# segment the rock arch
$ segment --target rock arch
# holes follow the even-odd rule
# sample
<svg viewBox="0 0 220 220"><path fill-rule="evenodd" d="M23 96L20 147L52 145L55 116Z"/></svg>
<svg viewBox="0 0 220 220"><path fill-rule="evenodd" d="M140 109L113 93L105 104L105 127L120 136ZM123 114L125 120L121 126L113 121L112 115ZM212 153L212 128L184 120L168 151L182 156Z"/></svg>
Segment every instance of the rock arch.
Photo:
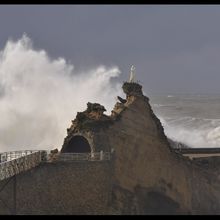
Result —
<svg viewBox="0 0 220 220"><path fill-rule="evenodd" d="M80 135L76 135L74 136L70 139L66 145L62 150L62 153L90 153L91 151L91 147L88 141L84 136Z"/></svg>

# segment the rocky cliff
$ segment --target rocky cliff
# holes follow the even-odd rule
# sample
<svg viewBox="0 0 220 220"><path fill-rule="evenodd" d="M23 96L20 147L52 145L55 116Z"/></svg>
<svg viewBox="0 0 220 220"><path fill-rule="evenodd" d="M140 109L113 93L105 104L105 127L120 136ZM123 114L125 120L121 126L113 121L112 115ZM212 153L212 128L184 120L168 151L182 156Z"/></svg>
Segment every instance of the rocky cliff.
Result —
<svg viewBox="0 0 220 220"><path fill-rule="evenodd" d="M18 190L19 194L17 203L20 207L20 213L61 214L87 214L91 213L102 214L220 214L220 182L218 169L207 169L197 161L191 160L174 151L164 133L162 125L151 109L148 98L142 94L142 86L135 82L130 83L126 82L122 85L126 98L117 97L119 100L109 116L104 114L105 108L97 103L88 103L86 111L78 113L67 132L67 136L61 149L61 153L87 153L92 155L97 152L111 152L111 161L87 162L51 162L24 174L18 175ZM28 195L33 195L32 200L28 199ZM27 188L34 185L38 187ZM8 195L6 191L4 198ZM29 203L25 204L26 199Z"/></svg>
<svg viewBox="0 0 220 220"><path fill-rule="evenodd" d="M91 144L91 149L95 151L114 151L114 171L112 187L112 210L118 213L125 214L162 214L213 213L220 213L220 189L218 176L211 171L207 171L197 163L182 156L174 151L164 133L163 128L159 120L152 111L148 97L144 96L142 92L142 86L137 83L131 83L125 82L122 88L126 95L126 100L120 97L113 110L111 116L100 115L100 111L94 109L93 113L106 120L96 120L91 129L86 127L77 130L77 135L81 134L88 139ZM79 123L73 123L71 132L67 134L69 139L75 135L73 127L77 128L79 124L88 121L88 117ZM86 115L86 111L82 114Z"/></svg>

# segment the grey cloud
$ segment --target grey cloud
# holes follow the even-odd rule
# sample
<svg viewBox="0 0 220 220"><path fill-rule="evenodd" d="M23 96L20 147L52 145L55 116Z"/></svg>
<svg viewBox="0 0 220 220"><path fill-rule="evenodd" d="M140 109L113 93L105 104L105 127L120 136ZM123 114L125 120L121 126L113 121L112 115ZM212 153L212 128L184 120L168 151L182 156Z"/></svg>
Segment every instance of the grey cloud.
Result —
<svg viewBox="0 0 220 220"><path fill-rule="evenodd" d="M110 65L117 65L123 71L120 80L127 79L130 64L136 64L137 76L144 86L145 90L150 93L220 93L219 81L220 81L219 67L220 43L220 6L191 5L177 6L170 5L162 6L145 5L133 6L102 5L80 6L75 5L61 6L2 6L0 8L0 25L1 29L0 46L2 48L9 37L18 38L25 32L33 39L35 47L46 49L52 57L62 56L69 60L79 69L93 67L101 64Z"/></svg>

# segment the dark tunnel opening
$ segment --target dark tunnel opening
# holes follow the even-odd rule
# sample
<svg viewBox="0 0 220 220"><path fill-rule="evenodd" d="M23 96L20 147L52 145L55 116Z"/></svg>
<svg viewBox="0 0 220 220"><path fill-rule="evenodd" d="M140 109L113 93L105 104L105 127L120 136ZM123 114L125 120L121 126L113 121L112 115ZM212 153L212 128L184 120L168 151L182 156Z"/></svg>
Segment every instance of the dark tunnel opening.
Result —
<svg viewBox="0 0 220 220"><path fill-rule="evenodd" d="M89 143L85 137L77 135L79 136L74 136L65 147L62 152L63 153L90 153L91 151L91 149Z"/></svg>

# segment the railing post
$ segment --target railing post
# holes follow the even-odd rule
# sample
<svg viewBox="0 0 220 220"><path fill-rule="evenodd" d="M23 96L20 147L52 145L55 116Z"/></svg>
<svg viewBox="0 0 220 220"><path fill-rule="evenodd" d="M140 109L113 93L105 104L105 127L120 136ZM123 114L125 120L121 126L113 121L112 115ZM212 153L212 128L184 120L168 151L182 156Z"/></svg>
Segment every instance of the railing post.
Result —
<svg viewBox="0 0 220 220"><path fill-rule="evenodd" d="M104 157L102 149L100 152L100 160L103 160L103 155Z"/></svg>
<svg viewBox="0 0 220 220"><path fill-rule="evenodd" d="M91 152L91 160L93 160L95 155L94 156L94 152Z"/></svg>

